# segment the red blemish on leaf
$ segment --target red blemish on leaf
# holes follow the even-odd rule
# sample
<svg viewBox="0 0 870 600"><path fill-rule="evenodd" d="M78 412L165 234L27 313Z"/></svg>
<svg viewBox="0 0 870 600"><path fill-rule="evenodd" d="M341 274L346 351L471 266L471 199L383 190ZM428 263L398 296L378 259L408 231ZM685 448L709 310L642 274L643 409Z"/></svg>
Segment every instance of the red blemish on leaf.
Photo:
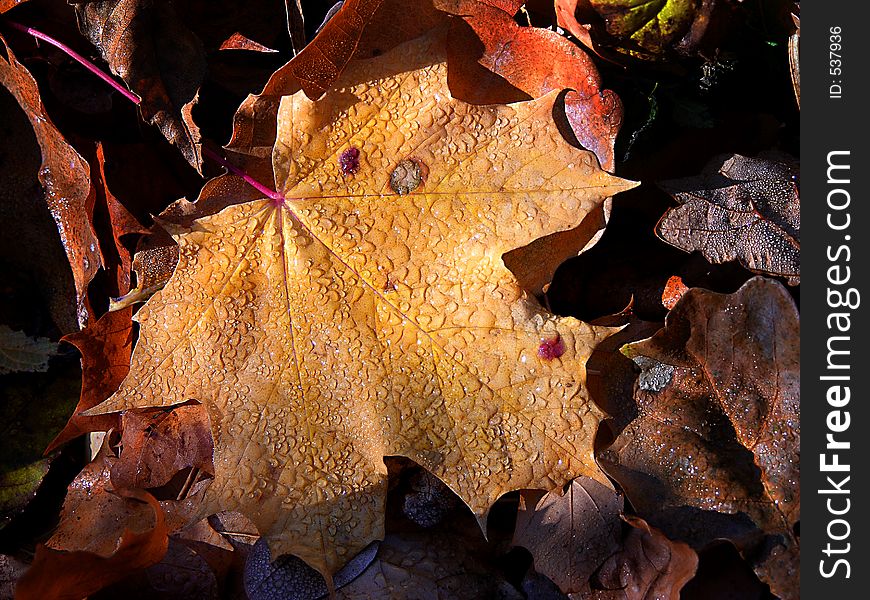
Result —
<svg viewBox="0 0 870 600"><path fill-rule="evenodd" d="M667 282L664 290L662 294L662 305L669 310L673 308L689 288L684 284L679 276L671 276Z"/></svg>
<svg viewBox="0 0 870 600"><path fill-rule="evenodd" d="M344 175L352 175L358 172L360 164L359 163L360 152L358 148L354 147L350 147L342 152L339 158L339 163L341 170Z"/></svg>
<svg viewBox="0 0 870 600"><path fill-rule="evenodd" d="M542 339L538 349L538 356L545 360L550 360L561 357L565 351L565 345L560 335L556 334L555 336Z"/></svg>

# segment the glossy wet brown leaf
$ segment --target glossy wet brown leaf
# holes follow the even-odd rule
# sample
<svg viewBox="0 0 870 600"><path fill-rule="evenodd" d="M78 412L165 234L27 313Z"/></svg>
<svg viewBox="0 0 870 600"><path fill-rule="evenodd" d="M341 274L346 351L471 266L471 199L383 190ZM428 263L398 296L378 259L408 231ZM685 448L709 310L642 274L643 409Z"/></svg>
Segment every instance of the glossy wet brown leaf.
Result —
<svg viewBox="0 0 870 600"><path fill-rule="evenodd" d="M42 154L42 164L39 168L39 180L43 188L43 197L55 221L72 271L77 297L75 310L80 326L85 326L90 316L90 310L87 300L87 286L102 265L100 251L92 222L95 195L90 182L90 170L88 164L65 139L46 114L36 82L7 46L5 41L0 37L0 83L10 91L29 119Z"/></svg>
<svg viewBox="0 0 870 600"><path fill-rule="evenodd" d="M540 499L535 506L527 506L519 510L513 544L524 547L532 553L536 570L550 578L565 593L588 593L590 577L604 561L620 548L623 501L620 495L610 488L588 478L582 477L573 481L564 494L549 492Z"/></svg>
<svg viewBox="0 0 870 600"><path fill-rule="evenodd" d="M440 478L467 503L482 522L496 498L513 488L554 488L581 474L605 481L592 458L592 441L602 414L587 397L583 367L593 346L611 331L551 315L521 289L501 261L502 253L548 233L573 226L607 197L635 185L601 171L593 154L568 146L552 119L555 92L535 101L503 106L472 106L452 99L447 88L445 36L435 32L375 59L350 63L334 90L315 103L299 92L282 99L274 159L277 187L288 200L282 205L269 198L235 205L174 230L181 257L172 280L136 314L143 326L128 378L115 395L91 413L174 405L196 399L208 408L215 441L215 475L198 516L236 509L255 521L275 554L294 553L328 576L349 557L382 534L387 455L407 456ZM405 159L419 165L420 177L408 194L393 192L389 179ZM358 170L342 172L341 156L350 148L358 149ZM543 358L539 347L555 340L560 351Z"/></svg>
<svg viewBox="0 0 870 600"><path fill-rule="evenodd" d="M158 562L166 552L168 540L163 511L158 503L149 493L130 490L113 494L106 487L113 458L104 447L98 457L80 473L70 487L57 530L46 545L38 545L33 563L17 584L15 597L21 600L78 600L91 594L137 570Z"/></svg>
<svg viewBox="0 0 870 600"><path fill-rule="evenodd" d="M121 454L111 469L112 484L119 488L155 488L168 484L175 474L188 468L195 468L209 473L213 472L212 461L213 448L208 416L204 407L198 404L178 406L170 410L144 411L127 411L122 416Z"/></svg>
<svg viewBox="0 0 870 600"><path fill-rule="evenodd" d="M131 90L141 97L140 109L144 119L159 128L167 140L177 147L187 161L199 171L202 165L200 128L192 120L192 109L198 98L198 93L206 71L205 53L200 39L182 23L172 3L143 0L99 0L75 3L80 30L97 48L113 73L121 78Z"/></svg>
<svg viewBox="0 0 870 600"><path fill-rule="evenodd" d="M786 277L791 285L800 283L800 223L799 164L789 158L780 155L774 158L751 158L739 155L714 157L700 176L662 182L661 186L682 205L667 212L656 227L657 234L668 243L687 251L701 251L710 262L719 263L735 260L754 272Z"/></svg>
<svg viewBox="0 0 870 600"><path fill-rule="evenodd" d="M77 347L82 356L82 384L79 402L65 427L48 446L46 453L51 451L68 441L90 431L105 431L118 425L118 415L85 416L80 413L97 405L114 393L128 372L133 339L133 326L130 308L120 311L107 313L80 332L66 336L63 340Z"/></svg>
<svg viewBox="0 0 870 600"><path fill-rule="evenodd" d="M639 415L601 456L602 465L620 483L638 513L670 536L690 540L697 548L718 537L733 539L744 553L762 543L755 569L780 598L797 597L799 545L793 530L800 513L799 466L800 421L799 416L799 324L796 306L782 285L756 276L734 294L723 295L696 288L689 290L669 313L665 328L648 340L627 345L624 350L642 369L635 394ZM748 518L767 538L762 540L743 519Z"/></svg>
<svg viewBox="0 0 870 600"><path fill-rule="evenodd" d="M604 589L597 589L581 598L593 600L679 600L682 587L695 575L698 563L698 556L688 545L670 540L659 531L651 527L642 519L635 517L624 517L631 527L623 542L622 548L604 563L596 575L596 586Z"/></svg>

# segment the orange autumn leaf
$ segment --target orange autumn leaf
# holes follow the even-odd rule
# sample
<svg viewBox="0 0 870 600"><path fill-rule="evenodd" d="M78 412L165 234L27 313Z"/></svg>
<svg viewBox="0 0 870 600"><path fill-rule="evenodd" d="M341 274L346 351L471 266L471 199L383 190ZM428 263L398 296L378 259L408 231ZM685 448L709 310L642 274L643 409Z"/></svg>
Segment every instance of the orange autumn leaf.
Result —
<svg viewBox="0 0 870 600"><path fill-rule="evenodd" d="M601 171L593 154L566 144L551 116L557 91L532 101L508 105L473 106L453 99L448 89L444 30L438 30L374 59L350 62L331 92L314 102L301 91L281 99L273 158L276 186L287 200L262 199L235 205L172 230L181 254L173 278L136 315L142 326L130 373L117 393L90 413L200 402L207 408L214 438L214 476L198 516L231 509L248 515L269 542L272 556L294 553L327 576L371 541L382 537L387 455L408 456L442 480L468 504L483 524L491 503L507 491L524 488L552 489L581 474L606 483L594 460L592 442L603 414L588 398L584 365L594 346L612 330L550 314L522 289L502 261L502 254L544 235L571 228L608 197L636 185Z"/></svg>

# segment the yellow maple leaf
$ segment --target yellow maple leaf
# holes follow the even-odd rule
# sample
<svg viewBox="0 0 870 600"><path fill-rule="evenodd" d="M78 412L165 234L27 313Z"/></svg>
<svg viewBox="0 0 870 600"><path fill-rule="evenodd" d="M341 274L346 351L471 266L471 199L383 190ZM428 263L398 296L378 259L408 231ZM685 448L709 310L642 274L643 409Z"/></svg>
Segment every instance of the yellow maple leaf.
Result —
<svg viewBox="0 0 870 600"><path fill-rule="evenodd" d="M554 488L581 474L606 481L593 460L592 441L603 414L590 400L585 386L585 363L594 345L611 331L550 314L522 289L502 261L502 253L553 232L571 228L607 197L634 186L601 170L593 154L567 145L552 118L555 92L538 100L508 105L472 106L453 99L448 92L443 36L435 32L374 59L351 63L333 90L314 102L300 92L282 99L273 158L276 185L287 201L267 199L235 205L174 232L181 254L174 276L137 314L143 328L126 381L96 412L171 405L195 399L208 407L215 441L215 474L198 515L233 509L251 517L270 544L273 556L293 552L327 576L371 540L382 537L386 473L383 456L403 455L416 461L450 486L483 521L491 504L506 491L523 488Z"/></svg>

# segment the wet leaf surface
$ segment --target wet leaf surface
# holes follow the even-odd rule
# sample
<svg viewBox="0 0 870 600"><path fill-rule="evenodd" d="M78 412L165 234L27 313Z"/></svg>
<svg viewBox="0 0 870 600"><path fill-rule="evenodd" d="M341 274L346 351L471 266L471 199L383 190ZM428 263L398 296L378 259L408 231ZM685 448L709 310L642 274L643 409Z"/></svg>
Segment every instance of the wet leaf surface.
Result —
<svg viewBox="0 0 870 600"><path fill-rule="evenodd" d="M10 91L29 119L42 154L42 164L39 168L39 180L43 188L44 200L54 219L73 274L77 297L75 311L79 325L84 326L90 317L90 309L87 304L86 289L102 264L99 248L91 219L95 197L90 182L90 170L87 163L65 139L46 114L36 82L28 71L15 57L3 39L3 45L0 60L0 83Z"/></svg>
<svg viewBox="0 0 870 600"><path fill-rule="evenodd" d="M166 552L168 540L163 510L154 498L145 492L137 491L110 492L106 487L113 458L105 446L94 462L87 466L71 485L57 530L46 545L39 545L32 565L17 583L16 597L23 600L38 599L77 599L88 595L136 571L159 561Z"/></svg>
<svg viewBox="0 0 870 600"><path fill-rule="evenodd" d="M517 522L513 543L529 550L534 558L536 570L549 578L565 593L587 593L590 578L600 565L620 547L622 499L614 490L588 478L580 478L573 481L563 496L556 492L548 492L533 506L528 505L518 513Z"/></svg>
<svg viewBox="0 0 870 600"><path fill-rule="evenodd" d="M800 282L800 224L799 165L787 156L774 159L745 157L740 154L715 158L700 176L660 183L682 205L667 212L657 227L657 233L666 241L686 251L700 250L709 261L717 263L736 260L752 271L785 277L792 286Z"/></svg>
<svg viewBox="0 0 870 600"><path fill-rule="evenodd" d="M793 301L781 284L757 276L731 296L695 289L688 291L668 315L665 328L650 339L625 346L624 352L641 367L635 395L639 415L600 457L607 471L618 481L639 513L671 538L688 540L697 549L719 537L733 540L744 553L761 546L755 569L781 597L796 597L799 547L793 528L799 520L800 495L796 484L799 479L799 320Z"/></svg>
<svg viewBox="0 0 870 600"><path fill-rule="evenodd" d="M442 37L433 34L377 59L355 63L331 92L316 104L300 93L283 99L274 159L277 185L288 199L285 207L270 199L235 205L174 232L182 255L174 277L136 316L144 325L128 380L97 412L104 413L133 407L168 406L196 398L208 407L215 438L215 475L201 512L240 510L256 521L275 554L292 552L322 572L331 573L349 556L380 535L385 478L383 455L407 455L448 484L482 518L501 493L523 487L552 487L579 473L602 478L592 460L591 441L600 416L584 394L583 365L592 346L609 332L548 314L522 292L506 269L493 260L506 250L572 224L609 195L632 186L597 169L593 155L566 145L551 118L555 94L517 106L475 107L449 99ZM424 173L418 188L404 195L391 192L388 181L398 162L412 159ZM566 349L559 358L543 359L536 354L542 338L558 334ZM351 176L340 174L339 156L349 146L360 148L360 170ZM526 138L536 154L514 153L512 141ZM420 115L400 131L396 118ZM516 366L509 372L497 370L505 361ZM489 172L495 161L502 175Z"/></svg>

